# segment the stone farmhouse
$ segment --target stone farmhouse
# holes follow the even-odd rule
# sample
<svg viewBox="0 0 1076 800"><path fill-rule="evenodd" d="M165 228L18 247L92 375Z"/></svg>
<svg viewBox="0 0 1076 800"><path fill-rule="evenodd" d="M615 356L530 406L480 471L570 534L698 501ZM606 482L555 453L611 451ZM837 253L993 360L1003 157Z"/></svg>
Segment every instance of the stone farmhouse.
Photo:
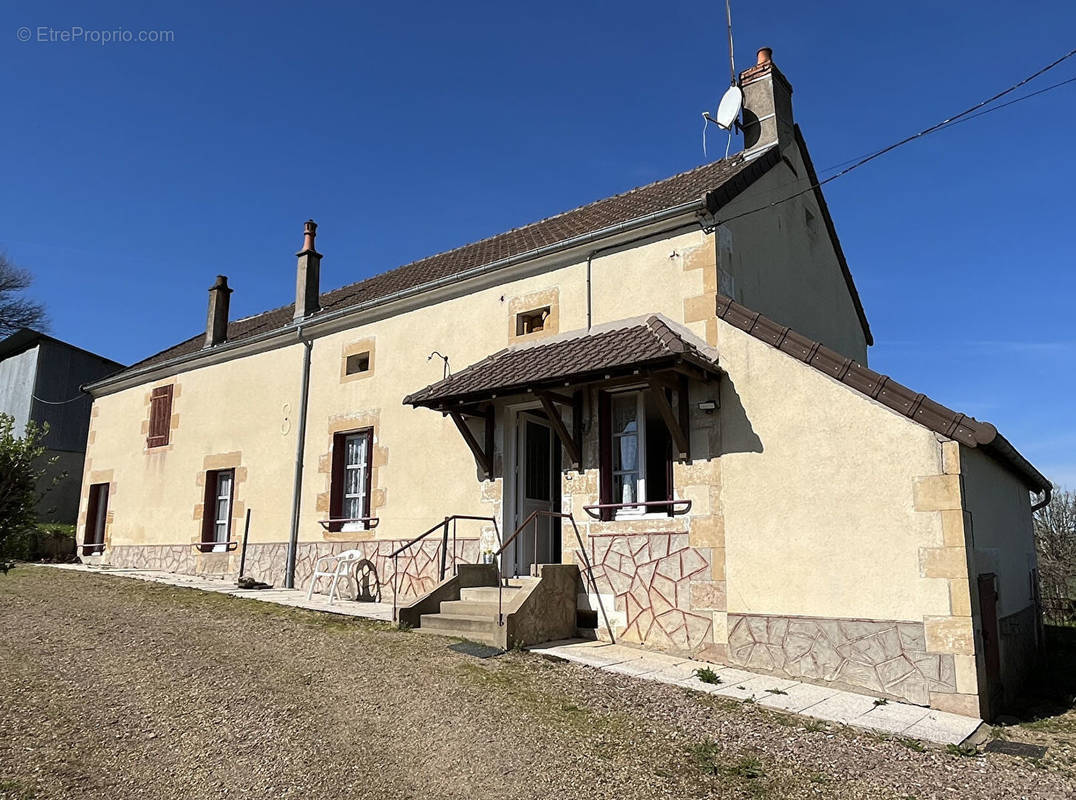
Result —
<svg viewBox="0 0 1076 800"><path fill-rule="evenodd" d="M1031 509L1049 497L1050 483L991 425L953 411L867 367L870 328L792 108L792 88L765 48L741 76L745 150L655 183L329 291L320 291L316 224L307 221L298 263L295 304L230 321L228 280L220 275L211 290L206 331L88 387L94 397L79 517L81 556L85 562L235 577L242 559L246 575L305 590L319 557L352 549L362 552L353 592L398 603L400 617L426 629L502 644L583 633L976 716L994 716L1032 668L1040 643Z"/></svg>

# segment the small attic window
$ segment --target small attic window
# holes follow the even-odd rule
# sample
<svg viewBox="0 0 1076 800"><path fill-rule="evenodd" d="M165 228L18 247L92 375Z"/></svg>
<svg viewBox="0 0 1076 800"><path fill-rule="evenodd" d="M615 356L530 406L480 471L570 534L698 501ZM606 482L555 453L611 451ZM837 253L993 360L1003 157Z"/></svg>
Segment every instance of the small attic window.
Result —
<svg viewBox="0 0 1076 800"><path fill-rule="evenodd" d="M354 354L346 357L345 364L345 375L351 375L366 372L370 369L370 351Z"/></svg>
<svg viewBox="0 0 1076 800"><path fill-rule="evenodd" d="M516 335L521 336L541 331L545 329L546 321L550 313L550 306L545 306L541 308L518 313L516 316Z"/></svg>

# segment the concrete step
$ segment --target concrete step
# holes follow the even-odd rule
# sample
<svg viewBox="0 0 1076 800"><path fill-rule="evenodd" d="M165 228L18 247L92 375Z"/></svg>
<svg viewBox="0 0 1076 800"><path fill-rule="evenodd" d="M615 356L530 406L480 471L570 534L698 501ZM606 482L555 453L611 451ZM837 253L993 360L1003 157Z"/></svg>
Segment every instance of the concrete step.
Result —
<svg viewBox="0 0 1076 800"><path fill-rule="evenodd" d="M499 642L495 632L491 631L459 630L449 628L443 629L427 629L424 623L422 628L416 629L429 635L436 635L445 637L461 639L487 645L491 647L500 648Z"/></svg>
<svg viewBox="0 0 1076 800"><path fill-rule="evenodd" d="M421 615L420 629L429 632L434 632L444 635L461 635L467 638L474 638L469 634L478 633L495 632L498 624L496 619L488 616L467 616L460 614L442 614ZM468 633L462 634L445 634L445 631L462 631Z"/></svg>
<svg viewBox="0 0 1076 800"><path fill-rule="evenodd" d="M443 601L440 605L440 612L444 614L491 619L496 619L498 612L498 605L495 599L490 601L465 600ZM509 604L506 598L502 608L507 609Z"/></svg>
<svg viewBox="0 0 1076 800"><path fill-rule="evenodd" d="M498 603L498 587L471 587L460 589L460 595L461 600ZM510 580L508 585L501 590L503 601L506 605L522 591L529 591L537 584L538 578L519 578Z"/></svg>

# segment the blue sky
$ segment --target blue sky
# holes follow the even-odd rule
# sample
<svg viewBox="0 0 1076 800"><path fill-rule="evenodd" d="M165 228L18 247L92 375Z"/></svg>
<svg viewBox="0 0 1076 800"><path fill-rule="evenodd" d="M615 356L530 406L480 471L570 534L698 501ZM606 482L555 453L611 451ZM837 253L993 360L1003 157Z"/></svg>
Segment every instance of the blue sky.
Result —
<svg viewBox="0 0 1076 800"><path fill-rule="evenodd" d="M203 327L207 289L217 272L230 275L234 318L287 303L294 292L294 256L306 217L318 219L324 287L333 287L701 164L700 111L713 106L728 82L723 3L612 3L239 3L216 4L5 2L0 6L0 90L6 113L0 132L0 248L37 275L33 294L48 305L54 335L128 363L192 335ZM826 187L827 197L875 334L871 365L957 409L991 421L1051 478L1076 487L1074 264L1076 84L916 142ZM795 112L820 170L872 150L969 106L1076 46L1076 3L782 2L733 3L738 69L766 44L795 88ZM96 44L37 41L37 28L174 32L171 43ZM1076 57L1025 90L1076 76ZM17 40L22 25L34 32L30 42ZM725 142L711 134L712 154Z"/></svg>

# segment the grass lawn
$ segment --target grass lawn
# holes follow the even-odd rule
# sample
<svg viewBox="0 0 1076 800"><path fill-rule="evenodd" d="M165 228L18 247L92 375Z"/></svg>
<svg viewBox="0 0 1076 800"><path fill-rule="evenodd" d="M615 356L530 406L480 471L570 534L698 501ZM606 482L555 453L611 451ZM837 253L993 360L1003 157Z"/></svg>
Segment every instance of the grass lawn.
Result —
<svg viewBox="0 0 1076 800"><path fill-rule="evenodd" d="M901 740L839 728L671 687L515 652L484 660L449 649L452 641L379 624L126 579L21 565L0 582L0 800L52 798L410 798L795 798L1076 797L1072 711L1004 729L1013 738L1050 742L1050 753L1040 764L1003 755L969 757Z"/></svg>

